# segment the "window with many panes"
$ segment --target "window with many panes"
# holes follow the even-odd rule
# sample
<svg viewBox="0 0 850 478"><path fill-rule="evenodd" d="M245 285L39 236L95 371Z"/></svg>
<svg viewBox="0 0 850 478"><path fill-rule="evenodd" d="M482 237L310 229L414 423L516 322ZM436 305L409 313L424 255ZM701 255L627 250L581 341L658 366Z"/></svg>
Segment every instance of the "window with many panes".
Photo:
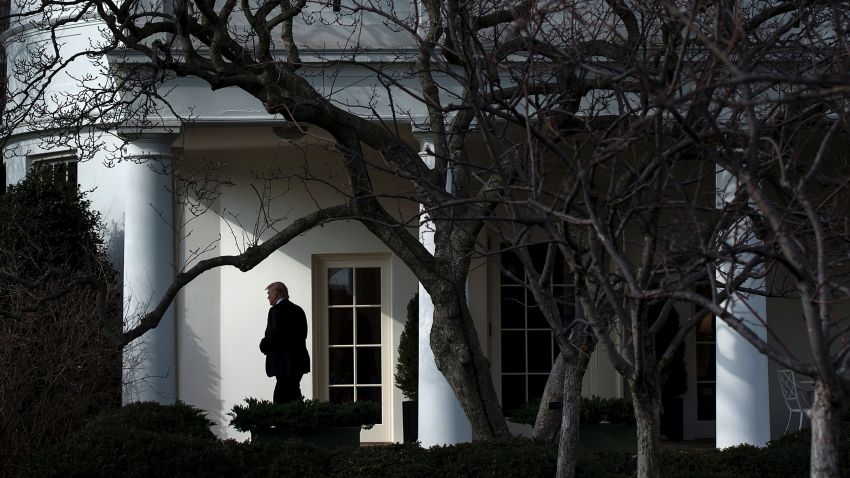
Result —
<svg viewBox="0 0 850 478"><path fill-rule="evenodd" d="M40 172L51 178L55 182L63 182L76 185L78 181L77 168L78 170L78 161L72 152L59 152L36 155L30 157L32 170Z"/></svg>
<svg viewBox="0 0 850 478"><path fill-rule="evenodd" d="M507 411L518 408L527 402L541 397L558 350L550 327L528 287L524 269L518 257L512 251L501 254L502 269L500 287L500 325L498 331L501 351L500 368L502 407ZM558 260L554 269L550 291L558 297L562 324L571 321L575 315L573 286L567 278L563 260ZM530 251L535 267L540 270L546 258L546 245L532 247Z"/></svg>
<svg viewBox="0 0 850 478"><path fill-rule="evenodd" d="M716 420L716 360L715 356L716 352L715 318L714 314L707 314L699 323L695 330L695 344L696 358L695 362L696 372L696 407L698 420Z"/></svg>
<svg viewBox="0 0 850 478"><path fill-rule="evenodd" d="M377 267L332 267L327 269L328 398L333 402L372 401L381 403L382 389L381 351L382 347L382 299L381 269Z"/></svg>

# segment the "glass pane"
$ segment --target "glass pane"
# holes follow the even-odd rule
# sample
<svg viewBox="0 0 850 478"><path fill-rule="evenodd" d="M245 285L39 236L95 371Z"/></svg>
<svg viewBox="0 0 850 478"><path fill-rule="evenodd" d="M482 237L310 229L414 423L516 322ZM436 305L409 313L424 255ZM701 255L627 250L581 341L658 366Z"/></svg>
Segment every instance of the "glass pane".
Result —
<svg viewBox="0 0 850 478"><path fill-rule="evenodd" d="M552 339L550 331L528 331L527 335L528 339L527 350L528 348L528 372L548 373L551 369L553 359L551 349Z"/></svg>
<svg viewBox="0 0 850 478"><path fill-rule="evenodd" d="M64 182L65 178L64 163L55 163L51 165L53 177L53 181L57 183Z"/></svg>
<svg viewBox="0 0 850 478"><path fill-rule="evenodd" d="M353 314L351 308L332 308L328 309L329 317L329 345L353 345Z"/></svg>
<svg viewBox="0 0 850 478"><path fill-rule="evenodd" d="M548 321L546 320L531 291L527 289L526 293L528 306L527 313L527 320L528 328L550 328Z"/></svg>
<svg viewBox="0 0 850 478"><path fill-rule="evenodd" d="M548 379L549 374L530 374L528 377L528 393L529 401L540 399L543 395L546 383Z"/></svg>
<svg viewBox="0 0 850 478"><path fill-rule="evenodd" d="M707 314L699 323L696 329L696 342L715 342L715 318L713 314Z"/></svg>
<svg viewBox="0 0 850 478"><path fill-rule="evenodd" d="M525 352L525 331L501 331L502 356L501 361L502 371L506 373L526 373Z"/></svg>
<svg viewBox="0 0 850 478"><path fill-rule="evenodd" d="M356 303L359 305L381 305L381 285L380 268L359 268L355 270L356 296Z"/></svg>
<svg viewBox="0 0 850 478"><path fill-rule="evenodd" d="M357 387L357 401L371 401L376 403L381 404L381 387ZM378 424L382 423L382 420L377 422Z"/></svg>
<svg viewBox="0 0 850 478"><path fill-rule="evenodd" d="M349 268L328 268L328 305L351 305L353 297L352 290L353 269Z"/></svg>
<svg viewBox="0 0 850 478"><path fill-rule="evenodd" d="M697 381L714 381L716 368L715 359L715 344L711 343L698 343L696 346L696 377Z"/></svg>
<svg viewBox="0 0 850 478"><path fill-rule="evenodd" d="M512 328L525 328L524 287L517 287L501 287L501 326L503 329Z"/></svg>
<svg viewBox="0 0 850 478"><path fill-rule="evenodd" d="M556 254L556 258L553 270L552 284L569 284L572 282L568 276L568 272L565 261L562 254L558 251Z"/></svg>
<svg viewBox="0 0 850 478"><path fill-rule="evenodd" d="M575 310L575 302L574 289L569 286L559 286L553 288L553 292L558 299L558 305L561 318L561 324L566 325L570 323L574 320L576 311Z"/></svg>
<svg viewBox="0 0 850 478"><path fill-rule="evenodd" d="M353 402L354 400L354 387L333 387L329 389L329 401L334 403Z"/></svg>
<svg viewBox="0 0 850 478"><path fill-rule="evenodd" d="M381 363L380 365L381 352L380 347L357 347L357 384L381 384Z"/></svg>
<svg viewBox="0 0 850 478"><path fill-rule="evenodd" d="M532 265L538 273L542 273L544 268L547 255L548 244L536 244L529 247L529 253L531 257L532 261Z"/></svg>
<svg viewBox="0 0 850 478"><path fill-rule="evenodd" d="M78 164L75 160L74 162L68 162L68 182L73 185L78 184L77 169Z"/></svg>
<svg viewBox="0 0 850 478"><path fill-rule="evenodd" d="M379 307L361 308L357 307L357 344L381 344L381 311Z"/></svg>
<svg viewBox="0 0 850 478"><path fill-rule="evenodd" d="M697 384L697 420L715 420L716 414L715 387L715 383L709 383L705 384Z"/></svg>
<svg viewBox="0 0 850 478"><path fill-rule="evenodd" d="M340 384L354 384L353 367L353 348L331 348L329 351L329 384L333 385Z"/></svg>
<svg viewBox="0 0 850 478"><path fill-rule="evenodd" d="M501 254L501 284L517 284L517 278L520 281L524 281L524 269L518 257L512 252L506 252ZM511 277L512 274L515 277Z"/></svg>
<svg viewBox="0 0 850 478"><path fill-rule="evenodd" d="M381 386L357 386L357 401L370 401L380 403L382 402L381 397Z"/></svg>
<svg viewBox="0 0 850 478"><path fill-rule="evenodd" d="M505 412L521 407L526 401L525 393L526 389L526 375L502 375L502 404Z"/></svg>

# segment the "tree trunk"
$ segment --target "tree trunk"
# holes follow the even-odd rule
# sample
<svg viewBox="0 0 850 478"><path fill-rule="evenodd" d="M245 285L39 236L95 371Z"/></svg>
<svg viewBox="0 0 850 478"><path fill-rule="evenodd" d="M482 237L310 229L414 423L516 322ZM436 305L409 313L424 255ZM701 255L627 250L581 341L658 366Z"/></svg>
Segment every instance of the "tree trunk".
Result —
<svg viewBox="0 0 850 478"><path fill-rule="evenodd" d="M840 476L838 455L838 418L842 408L841 396L821 381L816 381L814 400L810 411L811 427L811 454L810 477L838 478Z"/></svg>
<svg viewBox="0 0 850 478"><path fill-rule="evenodd" d="M561 429L558 451L556 478L575 478L575 469L577 461L577 454L579 435L579 428L582 380L589 362L589 354L583 353L573 354L570 360L566 361L562 392L563 400L563 409Z"/></svg>
<svg viewBox="0 0 850 478"><path fill-rule="evenodd" d="M535 421L532 433L532 438L536 440L555 441L558 436L559 427L561 426L564 406L554 408L549 405L554 402L564 403L563 396L563 392L565 385L566 361L562 352L557 357L551 371L546 384Z"/></svg>
<svg viewBox="0 0 850 478"><path fill-rule="evenodd" d="M637 453L638 463L637 478L656 478L660 476L660 399L657 387L644 383L646 382L637 383L630 381L634 409L637 426Z"/></svg>
<svg viewBox="0 0 850 478"><path fill-rule="evenodd" d="M492 381L489 362L483 355L477 333L465 302L459 299L464 294L457 294L453 291L442 290L431 293L434 309L434 314L430 338L437 368L441 371L452 388L472 426L473 433L475 440L485 440L511 437L505 418Z"/></svg>

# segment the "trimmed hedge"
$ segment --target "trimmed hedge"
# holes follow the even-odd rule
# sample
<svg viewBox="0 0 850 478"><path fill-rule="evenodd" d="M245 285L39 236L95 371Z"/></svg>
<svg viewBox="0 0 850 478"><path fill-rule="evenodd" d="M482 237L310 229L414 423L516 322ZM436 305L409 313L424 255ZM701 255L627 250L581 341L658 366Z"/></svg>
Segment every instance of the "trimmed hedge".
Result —
<svg viewBox="0 0 850 478"><path fill-rule="evenodd" d="M297 442L274 444L251 444L213 438L206 427L209 422L201 411L183 404L168 407L154 404L140 404L104 414L87 424L80 433L44 451L19 474L24 477L208 477L406 477L442 478L449 477L550 477L554 475L557 457L555 445L522 439L499 442L470 443L427 449L411 444L329 450L319 449ZM721 450L664 450L660 474L666 478L775 477L808 477L809 457L809 433L804 430L771 442L764 448L742 446ZM579 451L576 475L580 477L635 477L636 457L632 453ZM850 468L850 425L844 424L841 437L840 458L843 470Z"/></svg>
<svg viewBox="0 0 850 478"><path fill-rule="evenodd" d="M279 404L275 404L267 400L259 400L255 398L245 398L246 405L235 405L228 415L232 417L231 425L239 431L246 432L273 428L290 431L300 431L336 427L361 427L368 430L381 419L380 405L370 401L337 403L317 400L302 400Z"/></svg>
<svg viewBox="0 0 850 478"><path fill-rule="evenodd" d="M216 424L207 417L205 411L178 401L175 405L164 406L155 402L135 402L100 414L87 423L86 430L97 432L103 430L123 430L146 431L155 433L178 434L209 440L216 440L216 435L209 429Z"/></svg>
<svg viewBox="0 0 850 478"><path fill-rule="evenodd" d="M37 454L31 462L19 470L19 475L26 477L120 477L213 476L225 476L239 473L240 460L233 443L219 441L209 428L212 424L203 411L180 402L174 405L164 406L153 402L135 403L99 414L71 437Z"/></svg>
<svg viewBox="0 0 850 478"><path fill-rule="evenodd" d="M512 440L498 443L472 443L424 449L415 444L405 444L365 447L352 450L347 449L323 450L296 443L264 448L268 453L266 461L250 476L285 477L399 477L433 478L489 476L510 478L533 477L551 477L555 474L556 449L550 445L523 440Z"/></svg>
<svg viewBox="0 0 850 478"><path fill-rule="evenodd" d="M620 398L604 398L596 396L582 397L580 407L580 422L592 424L604 423L621 424L632 424L636 422L632 405L630 401ZM509 412L509 419L514 422L534 426L541 400L537 399L529 402L517 409Z"/></svg>

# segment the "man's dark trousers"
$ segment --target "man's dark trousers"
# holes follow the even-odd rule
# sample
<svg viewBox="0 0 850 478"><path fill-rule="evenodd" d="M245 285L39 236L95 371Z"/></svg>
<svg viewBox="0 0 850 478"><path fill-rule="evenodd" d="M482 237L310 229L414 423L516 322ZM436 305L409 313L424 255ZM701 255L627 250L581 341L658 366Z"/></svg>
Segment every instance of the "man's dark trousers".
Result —
<svg viewBox="0 0 850 478"><path fill-rule="evenodd" d="M273 403L284 403L301 400L303 397L300 388L300 381L304 374L284 374L276 376L276 383L273 396Z"/></svg>

